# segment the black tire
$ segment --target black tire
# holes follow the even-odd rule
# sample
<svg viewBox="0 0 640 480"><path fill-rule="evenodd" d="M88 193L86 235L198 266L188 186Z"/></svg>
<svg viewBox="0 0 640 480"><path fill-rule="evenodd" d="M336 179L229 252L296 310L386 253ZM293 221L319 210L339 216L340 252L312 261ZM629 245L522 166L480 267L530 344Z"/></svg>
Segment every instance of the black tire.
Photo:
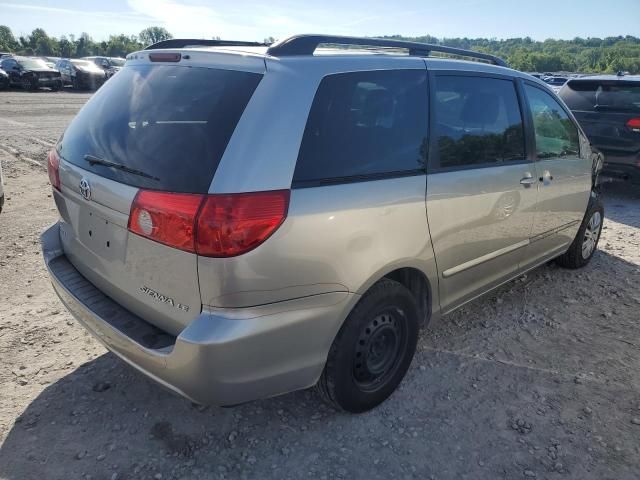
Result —
<svg viewBox="0 0 640 480"><path fill-rule="evenodd" d="M322 374L316 386L316 390L324 401L339 410L358 413L372 409L388 398L396 389L406 374L415 353L419 329L419 316L416 302L410 291L400 283L389 279L381 279L362 298L350 313L333 342Z"/></svg>
<svg viewBox="0 0 640 480"><path fill-rule="evenodd" d="M555 260L560 266L571 269L575 269L580 268L588 264L596 250L602 229L604 217L604 208L599 197L593 197L590 201L588 208L581 225L575 238L569 249L561 256Z"/></svg>

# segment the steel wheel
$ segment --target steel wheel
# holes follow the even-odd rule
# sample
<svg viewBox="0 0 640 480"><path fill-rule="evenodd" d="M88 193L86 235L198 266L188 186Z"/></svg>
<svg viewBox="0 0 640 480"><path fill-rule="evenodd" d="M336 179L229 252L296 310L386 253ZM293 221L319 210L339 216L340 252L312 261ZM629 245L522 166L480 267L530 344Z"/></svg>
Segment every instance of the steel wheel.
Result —
<svg viewBox="0 0 640 480"><path fill-rule="evenodd" d="M332 343L323 372L317 383L316 388L322 399L337 409L358 413L370 410L384 401L394 392L407 372L416 349L420 315L417 304L411 291L398 282L387 278L383 278L370 287L350 312Z"/></svg>
<svg viewBox="0 0 640 480"><path fill-rule="evenodd" d="M594 250L599 236L602 223L602 218L600 212L596 211L592 216L584 232L584 236L582 246L582 256L584 260L590 257Z"/></svg>
<svg viewBox="0 0 640 480"><path fill-rule="evenodd" d="M390 310L378 315L368 323L361 333L356 346L356 354L354 359L353 374L357 385L364 391L374 391L386 382L389 377L393 375L398 365L401 354L406 347L407 336L402 319L403 312L395 310Z"/></svg>

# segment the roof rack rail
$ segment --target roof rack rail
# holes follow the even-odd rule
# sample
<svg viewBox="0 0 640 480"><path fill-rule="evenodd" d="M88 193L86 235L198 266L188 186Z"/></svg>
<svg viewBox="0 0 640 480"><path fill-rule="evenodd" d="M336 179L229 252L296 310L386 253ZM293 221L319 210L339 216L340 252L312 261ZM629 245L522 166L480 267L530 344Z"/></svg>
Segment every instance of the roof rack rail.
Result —
<svg viewBox="0 0 640 480"><path fill-rule="evenodd" d="M306 35L298 35L290 37L270 46L266 52L271 56L280 56L312 55L321 44L352 45L367 47L375 47L405 49L409 51L409 55L427 57L433 52L443 53L479 59L500 66L508 67L507 63L499 57L489 54L458 48L438 45L390 39L338 36L308 34Z"/></svg>
<svg viewBox="0 0 640 480"><path fill-rule="evenodd" d="M169 48L184 48L190 46L244 46L248 47L265 46L269 46L269 44L257 42L247 41L219 40L195 39L170 39L168 40L161 41L146 47L145 50L149 50Z"/></svg>

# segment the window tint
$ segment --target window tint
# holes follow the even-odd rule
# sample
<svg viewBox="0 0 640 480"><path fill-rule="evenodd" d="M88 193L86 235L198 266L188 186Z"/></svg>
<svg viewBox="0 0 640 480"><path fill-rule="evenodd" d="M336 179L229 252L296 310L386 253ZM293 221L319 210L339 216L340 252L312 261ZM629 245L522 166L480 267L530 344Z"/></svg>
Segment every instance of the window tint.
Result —
<svg viewBox="0 0 640 480"><path fill-rule="evenodd" d="M238 121L262 76L255 73L192 67L136 65L126 67L96 92L71 123L63 135L59 153L67 161L105 177L134 186L168 191L190 193L207 193L214 174ZM86 154L144 172L145 176L85 161Z"/></svg>
<svg viewBox="0 0 640 480"><path fill-rule="evenodd" d="M10 70L11 69L17 65L17 63L15 60L11 59L7 60L5 60L0 64L2 69L6 70Z"/></svg>
<svg viewBox="0 0 640 480"><path fill-rule="evenodd" d="M399 172L414 172L425 168L427 121L427 73L422 70L396 70L347 73L327 76L321 82L311 108L302 141L294 176L294 184L308 182Z"/></svg>
<svg viewBox="0 0 640 480"><path fill-rule="evenodd" d="M569 82L566 88L561 91L561 97L571 110L582 111L609 110L623 110L636 111L640 110L640 82L611 81L583 80L575 80Z"/></svg>
<svg viewBox="0 0 640 480"><path fill-rule="evenodd" d="M579 155L578 130L565 111L553 97L542 90L525 84L525 89L533 118L536 142L536 150L538 158L548 158Z"/></svg>
<svg viewBox="0 0 640 480"><path fill-rule="evenodd" d="M436 130L440 169L506 162L525 159L525 154L523 124L514 83L509 80L479 77L461 76L437 76L435 88L435 106Z"/></svg>

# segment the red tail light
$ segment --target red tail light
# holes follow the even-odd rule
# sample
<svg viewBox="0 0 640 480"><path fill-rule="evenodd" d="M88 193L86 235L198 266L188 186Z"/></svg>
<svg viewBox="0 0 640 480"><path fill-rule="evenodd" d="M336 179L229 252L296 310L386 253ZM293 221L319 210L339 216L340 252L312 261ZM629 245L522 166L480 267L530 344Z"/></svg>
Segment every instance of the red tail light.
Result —
<svg viewBox="0 0 640 480"><path fill-rule="evenodd" d="M183 250L195 253L195 226L197 214L203 199L201 195L166 193L150 191L139 191L132 205L128 227L132 232L163 244Z"/></svg>
<svg viewBox="0 0 640 480"><path fill-rule="evenodd" d="M237 256L255 248L267 239L282 223L287 215L289 196L289 190L236 194L200 195L168 193L149 191L140 191L133 203L129 220L129 231L172 247L209 257L224 257Z"/></svg>
<svg viewBox="0 0 640 480"><path fill-rule="evenodd" d="M635 132L640 132L640 118L633 118L628 121L626 125L629 128Z"/></svg>
<svg viewBox="0 0 640 480"><path fill-rule="evenodd" d="M267 239L282 224L286 217L288 208L289 194L288 190L250 193L242 194L225 194L208 196L204 202L198 218L197 251L200 255L215 257L227 257L239 255L255 248Z"/></svg>
<svg viewBox="0 0 640 480"><path fill-rule="evenodd" d="M59 172L60 158L55 148L49 152L47 166L48 174L50 182L53 188L60 191L60 179Z"/></svg>

